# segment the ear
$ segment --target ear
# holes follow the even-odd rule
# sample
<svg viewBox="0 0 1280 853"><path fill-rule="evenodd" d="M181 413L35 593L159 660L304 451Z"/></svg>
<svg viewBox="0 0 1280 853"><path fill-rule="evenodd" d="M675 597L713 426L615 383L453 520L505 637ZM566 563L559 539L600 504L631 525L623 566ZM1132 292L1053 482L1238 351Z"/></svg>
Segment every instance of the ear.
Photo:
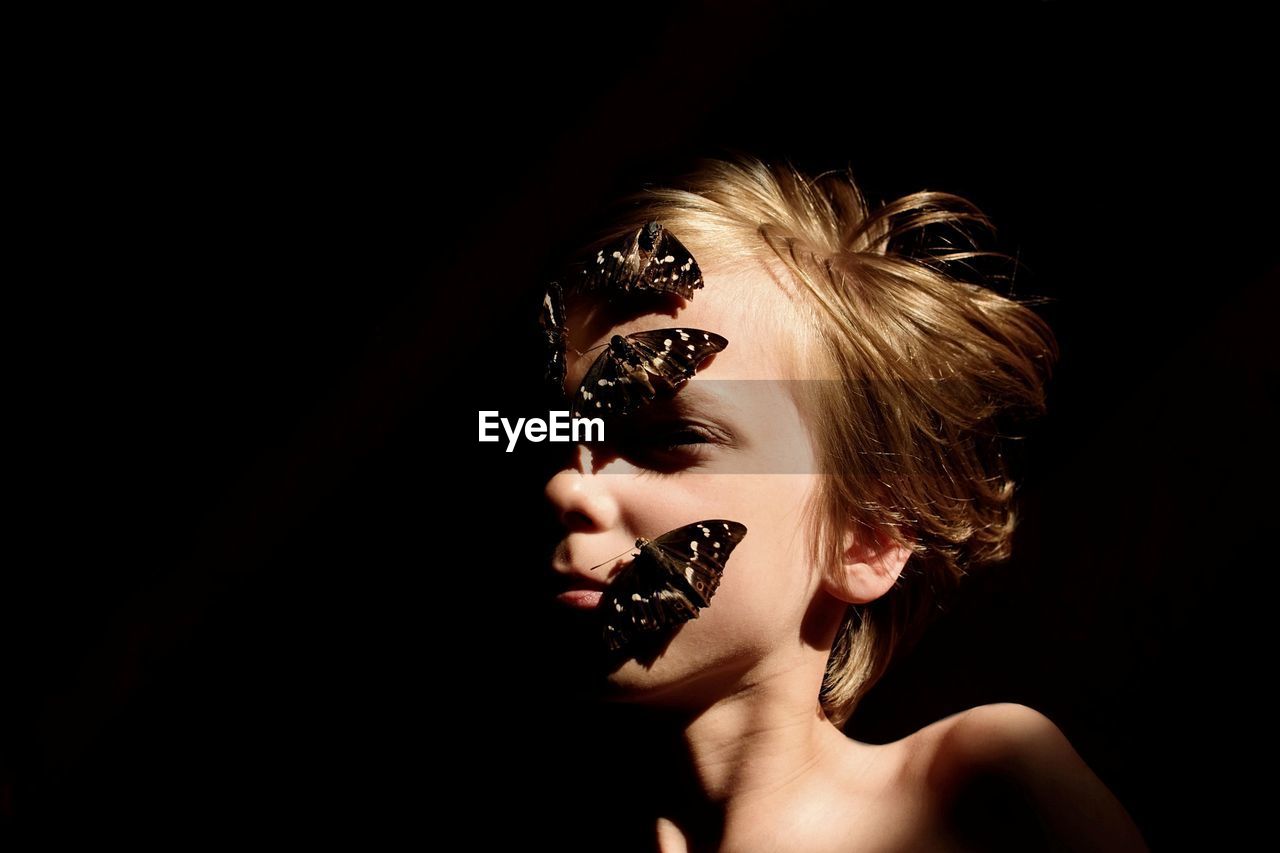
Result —
<svg viewBox="0 0 1280 853"><path fill-rule="evenodd" d="M885 533L851 525L845 535L841 563L824 581L825 590L838 599L851 604L863 604L878 599L892 589L913 552L907 547L897 544Z"/></svg>

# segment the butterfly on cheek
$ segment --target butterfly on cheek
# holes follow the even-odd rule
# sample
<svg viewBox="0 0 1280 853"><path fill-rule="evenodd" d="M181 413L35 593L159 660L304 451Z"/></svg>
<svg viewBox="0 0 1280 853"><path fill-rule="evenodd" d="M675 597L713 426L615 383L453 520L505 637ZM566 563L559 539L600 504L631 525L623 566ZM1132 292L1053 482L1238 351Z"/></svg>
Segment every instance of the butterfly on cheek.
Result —
<svg viewBox="0 0 1280 853"><path fill-rule="evenodd" d="M728 347L728 341L720 335L700 329L671 328L642 332L625 336L615 335L586 373L574 397L573 417L611 416L620 417L630 414L662 393L674 394L692 378L705 360Z"/></svg>
<svg viewBox="0 0 1280 853"><path fill-rule="evenodd" d="M641 538L635 543L638 553L607 587L596 610L603 622L603 638L611 652L622 649L639 637L674 628L698 616L701 609L708 607L719 586L729 557L748 532L744 524L724 519L713 519L693 523L670 531L652 540Z"/></svg>
<svg viewBox="0 0 1280 853"><path fill-rule="evenodd" d="M616 244L598 251L594 261L583 272L580 285L585 292L602 291L608 296L624 295L639 291L674 293L687 300L692 299L695 291L704 286L701 270L692 255L675 236L654 219L645 224Z"/></svg>

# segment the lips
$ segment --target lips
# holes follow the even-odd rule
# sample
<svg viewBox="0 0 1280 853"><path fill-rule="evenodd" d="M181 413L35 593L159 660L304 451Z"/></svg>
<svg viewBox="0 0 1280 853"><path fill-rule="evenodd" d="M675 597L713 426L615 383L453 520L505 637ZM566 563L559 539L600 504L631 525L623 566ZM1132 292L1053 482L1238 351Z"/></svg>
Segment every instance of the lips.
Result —
<svg viewBox="0 0 1280 853"><path fill-rule="evenodd" d="M557 602L571 608L585 610L595 609L599 604L603 596L603 591L592 589L572 589L559 593L556 597Z"/></svg>
<svg viewBox="0 0 1280 853"><path fill-rule="evenodd" d="M555 575L553 582L554 600L559 604L574 610L591 610L597 607L608 584L602 577L585 566L579 567L574 565L565 549L558 549L552 564Z"/></svg>

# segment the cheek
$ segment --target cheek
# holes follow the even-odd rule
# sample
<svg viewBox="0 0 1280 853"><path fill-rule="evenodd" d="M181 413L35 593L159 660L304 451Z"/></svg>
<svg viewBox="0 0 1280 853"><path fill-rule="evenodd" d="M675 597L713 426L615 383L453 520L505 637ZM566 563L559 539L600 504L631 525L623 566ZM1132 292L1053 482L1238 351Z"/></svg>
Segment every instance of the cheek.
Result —
<svg viewBox="0 0 1280 853"><path fill-rule="evenodd" d="M812 475L769 475L745 478L735 496L741 507L742 522L748 526L748 534L728 562L720 592L745 621L770 629L772 633L791 630L798 625L808 604L812 580L809 543L803 507L813 485ZM741 557L740 564L735 564L734 557Z"/></svg>
<svg viewBox="0 0 1280 853"><path fill-rule="evenodd" d="M770 657L796 648L810 597L812 575L803 509L817 479L811 475L737 475L683 476L669 480L669 488L640 499L633 494L636 520L647 521L646 530L666 530L696 520L724 517L745 524L749 532L728 558L720 587L707 608L682 627L655 666L643 666L631 661L609 678L624 694L681 685L678 702L697 702L700 695L690 684L707 675L720 691L718 676L735 677Z"/></svg>
<svg viewBox="0 0 1280 853"><path fill-rule="evenodd" d="M778 638L795 632L808 604L812 580L809 542L803 511L817 479L812 475L706 475L670 477L667 489L645 490L643 498L638 492L629 503L629 523L639 530L660 532L695 521L723 518L744 523L749 531L727 560L721 584L711 604L697 619L698 634L731 635L739 642L750 642L750 637Z"/></svg>

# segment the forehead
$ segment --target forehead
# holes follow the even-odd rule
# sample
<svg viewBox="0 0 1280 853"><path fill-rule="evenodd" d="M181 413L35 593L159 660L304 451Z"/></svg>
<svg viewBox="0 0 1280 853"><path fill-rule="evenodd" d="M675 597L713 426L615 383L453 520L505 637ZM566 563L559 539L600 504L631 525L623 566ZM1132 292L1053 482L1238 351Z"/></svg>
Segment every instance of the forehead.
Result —
<svg viewBox="0 0 1280 853"><path fill-rule="evenodd" d="M569 299L566 322L570 345L586 356L569 351L567 364L571 388L581 380L599 352L598 347L615 336L666 328L697 329L717 333L728 340L728 346L695 378L781 380L795 376L798 338L805 333L790 299L764 267L733 270L710 269L703 266L704 285L688 302L668 295L632 295L612 303L593 293Z"/></svg>

